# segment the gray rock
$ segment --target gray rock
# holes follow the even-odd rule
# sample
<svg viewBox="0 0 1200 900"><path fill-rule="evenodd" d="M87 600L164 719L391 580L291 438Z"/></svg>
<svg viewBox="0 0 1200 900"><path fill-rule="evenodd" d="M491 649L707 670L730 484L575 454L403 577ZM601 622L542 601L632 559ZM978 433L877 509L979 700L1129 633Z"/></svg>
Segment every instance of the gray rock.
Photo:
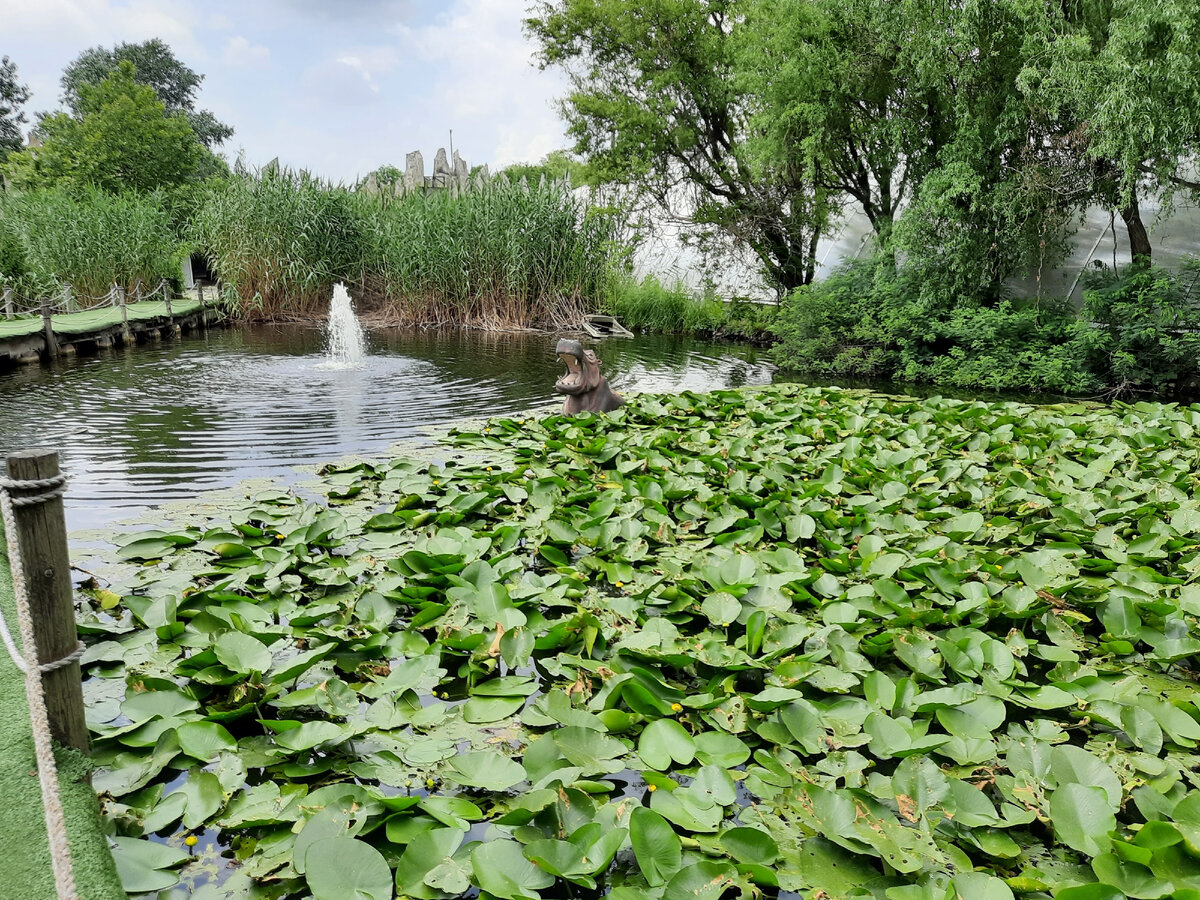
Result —
<svg viewBox="0 0 1200 900"><path fill-rule="evenodd" d="M403 179L404 188L408 191L416 190L425 186L425 180L423 156L419 150L415 150L406 154L406 167Z"/></svg>
<svg viewBox="0 0 1200 900"><path fill-rule="evenodd" d="M445 148L439 148L435 156L433 167L433 173L435 177L439 175L452 175L453 173L450 167L446 153Z"/></svg>

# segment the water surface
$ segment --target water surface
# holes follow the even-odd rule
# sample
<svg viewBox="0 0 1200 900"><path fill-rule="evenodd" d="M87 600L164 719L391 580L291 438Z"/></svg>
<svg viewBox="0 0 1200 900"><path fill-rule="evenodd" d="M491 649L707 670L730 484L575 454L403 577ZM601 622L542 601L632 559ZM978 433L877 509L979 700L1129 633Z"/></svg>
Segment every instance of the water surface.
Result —
<svg viewBox="0 0 1200 900"><path fill-rule="evenodd" d="M71 479L67 500L68 529L92 528L130 517L150 506L259 477L289 480L296 465L319 464L349 455L382 456L395 442L425 438L425 428L471 417L515 413L554 402L553 383L562 372L551 335L374 331L369 338L369 354L360 369L327 368L322 331L305 326L217 329L201 335L0 373L0 450L45 446L57 448ZM764 351L750 347L654 336L604 341L598 348L605 373L618 390L629 392L674 392L771 383L775 371Z"/></svg>

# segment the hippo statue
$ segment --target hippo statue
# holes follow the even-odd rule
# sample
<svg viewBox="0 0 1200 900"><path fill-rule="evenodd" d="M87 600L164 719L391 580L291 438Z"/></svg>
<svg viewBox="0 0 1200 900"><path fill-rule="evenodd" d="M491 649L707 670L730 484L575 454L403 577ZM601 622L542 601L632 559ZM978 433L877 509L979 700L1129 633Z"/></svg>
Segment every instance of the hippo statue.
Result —
<svg viewBox="0 0 1200 900"><path fill-rule="evenodd" d="M611 389L600 370L601 363L593 350L585 350L578 340L559 339L555 352L567 367L567 373L558 379L555 385L556 392L566 395L562 414L572 414L584 411L597 412L608 412L621 406L624 402L622 397Z"/></svg>

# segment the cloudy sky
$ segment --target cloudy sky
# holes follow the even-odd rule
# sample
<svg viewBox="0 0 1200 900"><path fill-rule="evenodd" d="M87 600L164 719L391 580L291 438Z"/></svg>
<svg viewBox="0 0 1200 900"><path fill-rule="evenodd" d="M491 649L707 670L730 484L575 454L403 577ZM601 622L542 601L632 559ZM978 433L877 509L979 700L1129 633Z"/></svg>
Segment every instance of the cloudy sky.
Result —
<svg viewBox="0 0 1200 900"><path fill-rule="evenodd" d="M540 72L533 63L533 48L520 31L528 0L205 0L0 0L0 56L9 55L32 93L26 112L58 108L62 68L87 47L162 38L181 60L205 76L197 103L236 129L224 150L230 160L243 149L248 163L258 166L277 156L286 164L349 182L386 162L403 167L405 152L420 148L430 170L435 150L451 141L470 165L534 161L568 143L552 102L564 92L564 81L556 72Z"/></svg>

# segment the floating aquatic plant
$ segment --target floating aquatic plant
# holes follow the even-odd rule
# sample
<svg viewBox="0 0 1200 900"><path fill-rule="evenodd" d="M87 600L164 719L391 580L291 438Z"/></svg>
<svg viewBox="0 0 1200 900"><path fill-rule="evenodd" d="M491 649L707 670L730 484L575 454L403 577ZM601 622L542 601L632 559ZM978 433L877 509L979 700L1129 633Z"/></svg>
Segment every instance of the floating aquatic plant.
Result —
<svg viewBox="0 0 1200 900"><path fill-rule="evenodd" d="M182 883L201 897L434 898L661 898L673 900L800 893L808 898L1096 900L1200 896L1200 719L1193 666L1200 643L1199 411L1149 403L1109 408L905 399L848 391L781 386L754 391L640 397L608 417L500 419L452 435L444 464L399 460L326 469L323 504L278 492L251 498L225 521L134 536L119 553L142 566L127 583L93 596L83 610L89 714L100 768L95 777L130 891L157 891ZM205 854L184 840L199 833Z"/></svg>

